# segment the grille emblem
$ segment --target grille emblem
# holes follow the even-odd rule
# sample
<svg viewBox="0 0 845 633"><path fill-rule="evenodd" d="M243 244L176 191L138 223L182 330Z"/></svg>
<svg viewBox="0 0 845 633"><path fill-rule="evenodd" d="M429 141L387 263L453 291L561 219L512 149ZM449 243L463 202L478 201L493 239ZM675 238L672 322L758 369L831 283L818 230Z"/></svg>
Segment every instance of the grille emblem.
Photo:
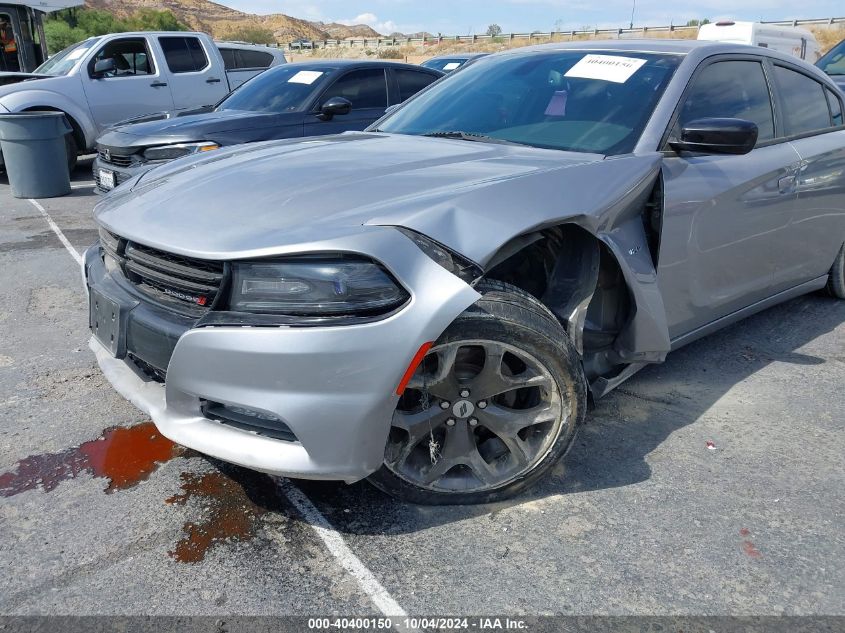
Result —
<svg viewBox="0 0 845 633"><path fill-rule="evenodd" d="M104 149L103 152L103 156L104 160L111 162L111 151L108 149Z"/></svg>

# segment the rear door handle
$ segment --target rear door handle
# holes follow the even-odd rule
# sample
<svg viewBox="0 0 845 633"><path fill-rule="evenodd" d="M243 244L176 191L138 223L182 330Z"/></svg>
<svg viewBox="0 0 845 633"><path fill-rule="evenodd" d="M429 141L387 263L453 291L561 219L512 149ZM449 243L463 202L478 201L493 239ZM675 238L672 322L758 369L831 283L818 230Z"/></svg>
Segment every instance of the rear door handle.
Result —
<svg viewBox="0 0 845 633"><path fill-rule="evenodd" d="M165 82L154 82L150 84L151 87L156 88L162 87L166 87L169 85Z"/></svg>
<svg viewBox="0 0 845 633"><path fill-rule="evenodd" d="M793 192L797 180L797 176L792 175L782 177L778 181L778 186L780 193L784 194Z"/></svg>
<svg viewBox="0 0 845 633"><path fill-rule="evenodd" d="M218 78L210 78L206 80L206 83L212 84L213 83L219 83L222 81Z"/></svg>

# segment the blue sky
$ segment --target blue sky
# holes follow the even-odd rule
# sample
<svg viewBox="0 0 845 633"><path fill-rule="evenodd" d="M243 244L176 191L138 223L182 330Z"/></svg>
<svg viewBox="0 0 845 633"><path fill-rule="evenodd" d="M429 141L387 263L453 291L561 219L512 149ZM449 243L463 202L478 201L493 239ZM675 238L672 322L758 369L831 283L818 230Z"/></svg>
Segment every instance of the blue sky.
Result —
<svg viewBox="0 0 845 633"><path fill-rule="evenodd" d="M630 22L633 0L354 0L215 0L220 3L244 11L263 14L282 13L305 19L351 23L367 23L384 34L392 31L413 32L424 30L434 33L453 34L485 33L488 24L497 23L507 32L548 31L555 28L570 29L587 26L600 28L626 26ZM692 18L731 18L744 20L840 17L843 12L843 0L805 0L799 3L775 0L636 0L635 25L650 25L681 24Z"/></svg>

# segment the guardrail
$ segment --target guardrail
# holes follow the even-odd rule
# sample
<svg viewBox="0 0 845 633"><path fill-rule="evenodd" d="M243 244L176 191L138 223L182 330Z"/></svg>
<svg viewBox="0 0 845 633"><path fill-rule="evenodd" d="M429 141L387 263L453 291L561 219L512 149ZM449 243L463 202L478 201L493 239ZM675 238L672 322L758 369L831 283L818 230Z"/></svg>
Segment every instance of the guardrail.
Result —
<svg viewBox="0 0 845 633"><path fill-rule="evenodd" d="M494 35L465 35L397 38L393 37L310 40L296 40L287 45L289 50L311 50L321 48L387 47L420 45L425 46L452 42L463 43L473 43L487 41L535 40L540 41L588 36L613 35L618 37L626 35L646 35L650 33L698 30L699 26L675 25L666 26L646 26L634 28L599 29L522 33L513 33ZM763 24L787 26L832 26L838 24L845 24L845 17L778 21L762 21Z"/></svg>

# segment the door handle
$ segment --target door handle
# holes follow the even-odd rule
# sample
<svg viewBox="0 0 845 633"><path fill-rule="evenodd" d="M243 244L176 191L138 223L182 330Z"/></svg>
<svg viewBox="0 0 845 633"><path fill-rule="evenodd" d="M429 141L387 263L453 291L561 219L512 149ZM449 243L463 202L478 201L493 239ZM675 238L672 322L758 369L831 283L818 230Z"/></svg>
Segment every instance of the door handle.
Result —
<svg viewBox="0 0 845 633"><path fill-rule="evenodd" d="M222 81L218 78L210 78L206 80L206 83L212 84L213 83L219 83Z"/></svg>
<svg viewBox="0 0 845 633"><path fill-rule="evenodd" d="M797 179L796 175L790 175L782 177L778 181L778 188L780 193L784 194L791 193L794 189Z"/></svg>
<svg viewBox="0 0 845 633"><path fill-rule="evenodd" d="M154 82L150 84L151 87L156 88L162 87L166 87L169 85L165 82Z"/></svg>

